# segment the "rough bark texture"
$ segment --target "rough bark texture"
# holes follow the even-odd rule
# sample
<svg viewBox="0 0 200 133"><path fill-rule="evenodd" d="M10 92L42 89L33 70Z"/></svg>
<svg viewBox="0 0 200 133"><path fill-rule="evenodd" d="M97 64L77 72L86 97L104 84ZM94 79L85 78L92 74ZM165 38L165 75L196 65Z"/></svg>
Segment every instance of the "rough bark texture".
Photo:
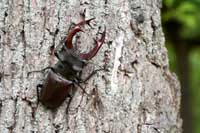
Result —
<svg viewBox="0 0 200 133"><path fill-rule="evenodd" d="M170 133L181 132L181 120L179 115L180 97L180 86L175 75L170 73L168 63L167 51L164 45L164 38L161 26L160 15L161 1L157 0L70 0L4 0L0 0L0 71L2 76L0 83L0 133L7 133L11 132L20 133L29 133L33 132L46 133L58 132L62 133L69 132L86 133L101 132L126 133L130 132L135 133ZM71 23L75 23L80 22L83 18L80 14L85 11L85 19L97 17L93 25L94 29L86 28L86 34L80 34L81 37L75 42L82 42L77 44L83 51L87 51L93 46L92 37L95 37L98 30L102 31L105 25L107 30L105 43L97 55L84 70L82 77L86 77L90 72L100 67L107 67L108 71L104 72L100 72L90 79L87 84L83 84L87 92L92 95L84 95L77 87L67 114L66 109L69 98L56 110L50 110L46 108L40 103L37 105L36 85L46 79L43 73L35 73L27 77L27 72L35 70L39 70L53 64L57 61L54 56L49 54L51 45L57 46L62 39L66 36Z"/></svg>

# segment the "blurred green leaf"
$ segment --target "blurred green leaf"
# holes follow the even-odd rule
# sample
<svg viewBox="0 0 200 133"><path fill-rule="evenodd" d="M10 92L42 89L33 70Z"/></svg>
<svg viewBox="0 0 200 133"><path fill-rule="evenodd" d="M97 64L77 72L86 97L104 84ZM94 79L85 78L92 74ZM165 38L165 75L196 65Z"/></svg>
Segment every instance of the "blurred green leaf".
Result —
<svg viewBox="0 0 200 133"><path fill-rule="evenodd" d="M200 24L199 26L200 19L199 10L200 4L197 4L197 0L188 0L182 1L179 5L173 6L173 5L175 2L175 0L164 0L164 3L167 8L165 12L163 12L162 17L162 19L164 23L172 20L176 20L178 22L182 25L182 29L180 29L180 36L183 38L187 38L185 39L192 38L200 36ZM172 8L173 7L175 8Z"/></svg>
<svg viewBox="0 0 200 133"><path fill-rule="evenodd" d="M172 8L174 4L174 0L164 0L165 4L167 7L168 8Z"/></svg>
<svg viewBox="0 0 200 133"><path fill-rule="evenodd" d="M192 101L192 106L194 123L195 129L195 133L199 133L200 131L200 126L199 128L200 122L200 48L196 48L192 50L189 57L190 65L190 79L191 87L192 97L191 95Z"/></svg>

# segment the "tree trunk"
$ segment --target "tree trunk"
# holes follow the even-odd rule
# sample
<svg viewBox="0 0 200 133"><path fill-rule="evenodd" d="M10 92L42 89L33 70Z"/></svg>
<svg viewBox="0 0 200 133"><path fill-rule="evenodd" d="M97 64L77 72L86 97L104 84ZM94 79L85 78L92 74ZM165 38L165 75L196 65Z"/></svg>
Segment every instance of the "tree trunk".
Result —
<svg viewBox="0 0 200 133"><path fill-rule="evenodd" d="M180 100L180 86L175 75L170 73L168 63L167 51L164 45L164 36L161 28L160 13L161 1L153 0L147 0L143 1L131 0L104 1L96 0L72 0L68 1L62 0L20 0L16 1L8 0L0 1L0 62L1 81L0 84L0 132L3 133L13 132L18 133L29 133L33 132L46 133L85 132L89 133L98 132L112 132L152 133L156 132L169 133L181 132L181 121L179 112ZM97 54L84 69L82 74L82 78L86 77L90 72L101 67L106 67L108 71L102 71L95 75L85 84L81 84L89 95L84 94L78 87L74 87L75 93L73 96L68 110L66 110L69 101L68 97L61 106L54 110L48 109L42 104L37 102L36 86L45 79L45 73L33 73L27 77L28 72L42 69L48 66L53 66L57 59L51 53L51 48L58 45L67 34L69 28L72 23L77 23L84 19L88 19L93 17L97 18L92 23L92 28L85 26L86 32L78 35L81 37L74 40L80 51L86 51L92 48L93 44L92 38L106 27L106 38L105 43Z"/></svg>

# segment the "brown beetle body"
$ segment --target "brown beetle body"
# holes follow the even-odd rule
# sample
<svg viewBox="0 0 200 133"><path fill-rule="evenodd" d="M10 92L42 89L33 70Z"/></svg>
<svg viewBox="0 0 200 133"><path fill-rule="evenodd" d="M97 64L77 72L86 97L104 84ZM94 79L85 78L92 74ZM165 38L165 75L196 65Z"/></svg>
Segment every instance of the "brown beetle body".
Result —
<svg viewBox="0 0 200 133"><path fill-rule="evenodd" d="M68 95L71 87L72 87L73 83L73 82L68 80L64 78L60 75L57 74L51 70L50 70L46 79L43 85L43 87L40 93L40 97L39 98L42 103L47 107L51 108L55 108L62 104L62 103Z"/></svg>

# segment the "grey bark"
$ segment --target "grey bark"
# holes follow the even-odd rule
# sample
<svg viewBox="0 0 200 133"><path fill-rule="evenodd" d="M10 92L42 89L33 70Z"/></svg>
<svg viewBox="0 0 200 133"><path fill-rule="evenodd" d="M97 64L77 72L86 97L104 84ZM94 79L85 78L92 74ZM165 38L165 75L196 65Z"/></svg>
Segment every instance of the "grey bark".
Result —
<svg viewBox="0 0 200 133"><path fill-rule="evenodd" d="M0 133L7 133L11 132L18 133L29 133L33 132L44 133L49 133L58 132L63 133L70 132L85 133L101 132L150 133L170 133L181 132L181 120L179 112L180 104L180 86L176 76L169 71L167 51L164 45L164 38L161 26L160 13L161 1L157 0L118 0L114 1L100 0L43 0L0 0L0 70L1 74L0 89ZM34 73L27 77L28 71L39 70L52 65L57 61L55 57L49 54L50 48L54 43L56 47L66 35L71 24L80 22L84 18L79 14L85 12L85 19L96 17L96 19L93 23L93 29L86 26L86 32L80 34L81 37L75 42L82 42L77 44L82 51L86 51L93 47L92 37L95 37L99 27L101 32L106 27L107 30L105 43L98 53L84 69L82 77L86 77L90 72L101 67L105 67L109 70L100 72L90 79L87 84L82 84L90 95L84 95L79 88L75 87L76 91L71 102L68 113L66 113L66 109L69 99L67 98L63 104L56 110L51 110L44 107L41 103L37 104L36 85L45 79L45 74L39 73ZM58 30L58 34L53 34Z"/></svg>

